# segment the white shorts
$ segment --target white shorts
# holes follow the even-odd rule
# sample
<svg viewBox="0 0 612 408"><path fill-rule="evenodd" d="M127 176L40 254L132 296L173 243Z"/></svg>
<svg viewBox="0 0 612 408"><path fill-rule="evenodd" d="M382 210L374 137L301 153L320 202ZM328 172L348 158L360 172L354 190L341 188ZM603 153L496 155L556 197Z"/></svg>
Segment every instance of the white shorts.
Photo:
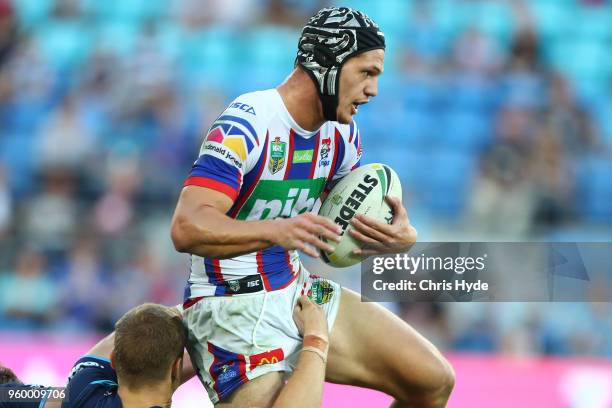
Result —
<svg viewBox="0 0 612 408"><path fill-rule="evenodd" d="M188 332L187 347L193 364L213 404L224 400L239 387L246 382L269 372L277 371L292 372L302 345L302 341L292 317L294 307L300 295L306 294L326 311L330 333L336 316L340 302L341 288L337 283L311 274L301 265L300 271L294 281L286 287L275 291L219 297L206 297L184 310L183 319Z"/></svg>

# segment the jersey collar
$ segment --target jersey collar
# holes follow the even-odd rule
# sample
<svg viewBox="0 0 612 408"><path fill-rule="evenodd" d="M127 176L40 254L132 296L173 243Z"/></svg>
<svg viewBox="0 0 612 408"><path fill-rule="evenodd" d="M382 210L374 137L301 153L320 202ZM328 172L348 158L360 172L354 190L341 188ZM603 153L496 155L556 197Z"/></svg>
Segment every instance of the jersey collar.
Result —
<svg viewBox="0 0 612 408"><path fill-rule="evenodd" d="M309 131L304 129L300 126L297 123L293 118L287 109L281 96L277 89L274 89L274 93L277 97L278 103L281 108L279 113L281 117L294 131L298 135L304 138L308 139L318 134L320 130L320 128L314 131Z"/></svg>

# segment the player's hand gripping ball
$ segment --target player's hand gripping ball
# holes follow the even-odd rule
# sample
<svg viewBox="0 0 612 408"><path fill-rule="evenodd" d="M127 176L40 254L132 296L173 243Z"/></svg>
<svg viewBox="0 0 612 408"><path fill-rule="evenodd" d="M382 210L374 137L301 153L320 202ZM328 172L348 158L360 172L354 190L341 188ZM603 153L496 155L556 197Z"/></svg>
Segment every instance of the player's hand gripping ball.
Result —
<svg viewBox="0 0 612 408"><path fill-rule="evenodd" d="M360 243L348 233L353 227L350 222L356 214L363 214L386 224L391 224L394 216L393 212L385 197L389 196L402 197L401 183L395 171L388 166L378 163L361 166L344 177L331 191L322 205L318 214L329 219L342 228L341 241L337 243L322 238L323 241L335 247L334 252L327 252L321 251L321 258L327 263L336 267L345 267L353 265L361 261L361 256L353 254L354 250L361 247Z"/></svg>

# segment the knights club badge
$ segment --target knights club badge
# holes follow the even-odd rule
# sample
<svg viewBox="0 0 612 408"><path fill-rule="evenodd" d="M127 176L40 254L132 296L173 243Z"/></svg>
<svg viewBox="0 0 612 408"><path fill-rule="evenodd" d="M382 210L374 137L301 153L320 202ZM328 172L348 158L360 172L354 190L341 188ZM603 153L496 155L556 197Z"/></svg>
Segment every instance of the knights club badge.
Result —
<svg viewBox="0 0 612 408"><path fill-rule="evenodd" d="M276 137L270 144L270 156L268 164L269 169L272 174L274 174L281 170L285 164L286 148L287 142L281 142L280 137Z"/></svg>

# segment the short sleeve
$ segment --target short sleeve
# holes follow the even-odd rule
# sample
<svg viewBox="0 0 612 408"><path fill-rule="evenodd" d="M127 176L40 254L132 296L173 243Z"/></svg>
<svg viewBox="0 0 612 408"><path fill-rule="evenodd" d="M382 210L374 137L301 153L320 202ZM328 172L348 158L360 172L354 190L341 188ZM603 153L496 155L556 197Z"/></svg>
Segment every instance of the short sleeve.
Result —
<svg viewBox="0 0 612 408"><path fill-rule="evenodd" d="M88 355L81 358L75 363L69 376L66 392L67 397L66 402L62 406L63 408L72 407L88 407L90 401L95 401L105 396L109 389L117 390L117 377L114 369L112 368L109 360L101 357Z"/></svg>
<svg viewBox="0 0 612 408"><path fill-rule="evenodd" d="M220 115L210 128L201 147L198 159L196 160L184 185L195 185L209 188L222 193L235 200L242 185L243 176L249 171L256 161L252 157L258 153L259 142L257 133L258 121L255 110L252 106L242 102L239 98L230 104L228 108Z"/></svg>
<svg viewBox="0 0 612 408"><path fill-rule="evenodd" d="M327 191L331 190L336 183L351 171L359 167L362 153L362 148L360 134L359 130L355 121L354 121L348 126L344 127L348 129L348 133L345 128L343 132L339 132L338 141L338 157L332 177L325 190Z"/></svg>

